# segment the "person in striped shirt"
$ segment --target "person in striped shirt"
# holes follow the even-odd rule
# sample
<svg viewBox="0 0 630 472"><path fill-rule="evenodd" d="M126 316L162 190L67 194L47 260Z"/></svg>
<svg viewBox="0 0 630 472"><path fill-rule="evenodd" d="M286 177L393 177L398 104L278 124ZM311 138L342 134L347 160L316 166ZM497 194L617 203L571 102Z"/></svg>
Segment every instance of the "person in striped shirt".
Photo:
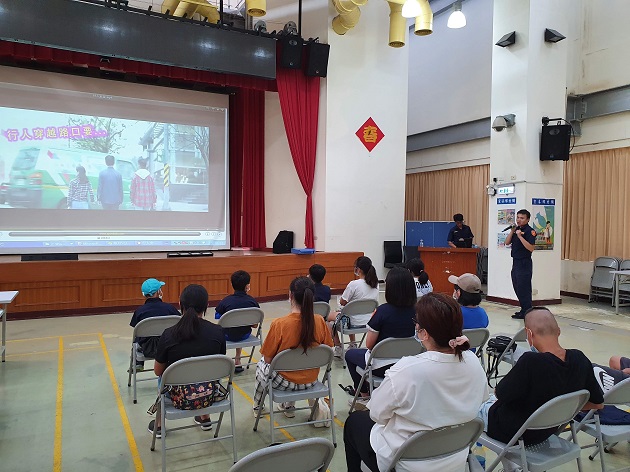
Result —
<svg viewBox="0 0 630 472"><path fill-rule="evenodd" d="M76 167L77 177L70 182L69 187L67 200L68 208L71 209L89 209L89 202L94 202L94 193L90 182L86 174L86 169L80 165Z"/></svg>

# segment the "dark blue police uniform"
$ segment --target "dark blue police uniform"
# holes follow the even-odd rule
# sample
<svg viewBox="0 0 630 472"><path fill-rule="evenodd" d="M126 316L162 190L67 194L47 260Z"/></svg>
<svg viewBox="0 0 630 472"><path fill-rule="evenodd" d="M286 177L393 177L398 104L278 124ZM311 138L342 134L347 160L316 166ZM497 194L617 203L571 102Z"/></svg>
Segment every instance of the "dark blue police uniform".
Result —
<svg viewBox="0 0 630 472"><path fill-rule="evenodd" d="M458 246L458 243L463 243L463 240L468 239L475 238L469 226L465 225L464 224L460 230L455 224L450 230L447 238L447 242L451 242L457 246Z"/></svg>
<svg viewBox="0 0 630 472"><path fill-rule="evenodd" d="M511 242L511 255L513 259L513 265L511 275L513 287L519 301L521 309L520 314L523 314L532 307L532 282L531 284L533 270L532 259L532 253L523 244L517 234L513 234ZM523 237L529 244L535 245L536 233L530 225L516 228L523 232Z"/></svg>
<svg viewBox="0 0 630 472"><path fill-rule="evenodd" d="M254 307L259 308L258 302L244 291L235 291L234 294L226 296L225 298L220 301L215 310L215 319L219 319L224 314L231 310L243 308L250 308ZM251 332L251 327L247 326L224 329L226 339L230 341L237 342L247 338Z"/></svg>

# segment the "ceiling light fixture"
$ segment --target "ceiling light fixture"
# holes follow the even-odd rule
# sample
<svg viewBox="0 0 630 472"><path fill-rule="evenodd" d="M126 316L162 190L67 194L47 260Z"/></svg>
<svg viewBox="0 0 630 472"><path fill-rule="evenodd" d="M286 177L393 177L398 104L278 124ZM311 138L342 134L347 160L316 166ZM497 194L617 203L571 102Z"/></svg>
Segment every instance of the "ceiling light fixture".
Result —
<svg viewBox="0 0 630 472"><path fill-rule="evenodd" d="M466 18L462 11L462 0L457 0L452 6L453 10L448 19L447 23L447 27L453 29L458 29L466 26Z"/></svg>
<svg viewBox="0 0 630 472"><path fill-rule="evenodd" d="M556 43L566 38L566 37L557 31L552 29L546 28L544 34L544 38L545 42Z"/></svg>
<svg viewBox="0 0 630 472"><path fill-rule="evenodd" d="M516 35L515 31L512 32L507 34L502 37L501 38L497 43L494 43L498 46L503 47L507 47L512 45L515 44L516 40Z"/></svg>
<svg viewBox="0 0 630 472"><path fill-rule="evenodd" d="M422 10L418 0L406 0L403 5L402 12L402 16L405 18L414 18L418 16L422 13Z"/></svg>

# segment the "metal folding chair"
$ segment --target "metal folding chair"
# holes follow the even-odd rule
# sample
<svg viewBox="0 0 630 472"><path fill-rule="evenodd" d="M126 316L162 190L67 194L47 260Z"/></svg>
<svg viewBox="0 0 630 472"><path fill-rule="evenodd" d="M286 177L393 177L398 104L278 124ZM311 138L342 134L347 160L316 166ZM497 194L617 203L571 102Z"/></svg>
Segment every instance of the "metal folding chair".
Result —
<svg viewBox="0 0 630 472"><path fill-rule="evenodd" d="M321 301L318 301L313 304L315 314L320 315L326 320L331 310L329 303Z"/></svg>
<svg viewBox="0 0 630 472"><path fill-rule="evenodd" d="M165 329L175 325L180 320L180 316L162 316L148 318L141 321L136 325L133 332L132 339L128 380L128 387L133 386L133 403L137 404L137 382L152 380L157 380L156 376L141 379L137 379L137 369L136 364L138 359L137 354L138 344L134 341L138 337L144 337L161 336ZM152 359L145 355L143 359ZM152 369L150 372L153 373Z"/></svg>
<svg viewBox="0 0 630 472"><path fill-rule="evenodd" d="M333 443L336 447L336 437L333 425L334 417L334 406L330 373L334 356L332 348L324 344L307 349L306 354L301 347L280 352L273 359L270 365L269 373L264 385L263 400L268 394L269 398L269 407L271 442L275 442L274 430L278 429L305 425L309 424L330 422ZM317 401L310 407L297 408L293 411L310 410L308 421L289 425L275 426L274 413L280 413L274 411L274 403L293 402L301 400L316 399L327 396L330 400L330 408L331 418L324 420L315 420L314 416L318 405ZM321 382L317 381L314 386L306 389L293 391L274 389L272 385L271 379L275 372L291 372L319 368L325 367L325 372ZM258 424L262 414L262 408L259 407L253 430L257 431Z"/></svg>
<svg viewBox="0 0 630 472"><path fill-rule="evenodd" d="M494 374L495 386L498 379L506 376L498 374L501 362L507 362L510 366L514 366L516 362L525 351L525 350L519 347L511 348L518 342L527 342L526 329L522 328L514 334L511 341L503 352L499 353L486 349L488 359L486 376L487 374L488 385L492 387L491 380Z"/></svg>
<svg viewBox="0 0 630 472"><path fill-rule="evenodd" d="M597 300L599 297L603 297L611 299L611 304L614 304L615 276L609 272L612 270L619 270L619 260L614 257L599 257L595 259L591 279L589 295L589 302Z"/></svg>
<svg viewBox="0 0 630 472"><path fill-rule="evenodd" d="M475 355L480 359L481 365L485 368L485 363L483 354L485 345L489 338L490 334L488 328L476 328L472 329L464 329L462 334L468 337L470 346L475 349Z"/></svg>
<svg viewBox="0 0 630 472"><path fill-rule="evenodd" d="M344 327L342 322L337 322L337 329L339 333L341 350L342 350L341 357L343 364L343 368L348 368L345 359L345 346L351 343L351 341L344 341L344 336L354 334L362 334L362 337L357 347L361 346L365 338L368 331L367 325L352 326L353 317L364 315L372 314L378 305L378 301L371 299L363 299L361 300L355 300L350 302L343 307L337 319L342 316L348 316L350 320L350 327Z"/></svg>
<svg viewBox="0 0 630 472"><path fill-rule="evenodd" d="M240 341L226 341L226 349L247 348L251 347L251 351L247 363L242 365L248 369L252 362L253 355L256 346L261 346L263 341L262 336L262 326L264 318L264 313L262 309L254 307L231 310L222 315L217 324L223 328L232 328L257 325L257 330L255 334L251 333L248 338Z"/></svg>
<svg viewBox="0 0 630 472"><path fill-rule="evenodd" d="M577 433L573 418L579 412L589 399L590 394L586 389L559 396L550 400L537 409L526 421L507 444L492 438L483 433L477 441L497 453L497 457L485 470L490 472L496 468L503 458L516 463L523 468L523 472L543 472L576 459L578 471L582 471L580 455L581 449L577 441ZM526 430L548 429L557 427L561 433L566 424L570 424L572 442L564 439L555 434L541 443L526 447L522 437Z"/></svg>
<svg viewBox="0 0 630 472"><path fill-rule="evenodd" d="M172 449L225 439L232 439L233 457L235 463L237 459L232 381L235 367L234 360L225 355L210 355L183 359L172 364L163 372L161 384L162 388L173 385L185 385L215 381L223 381L228 393L227 399L216 402L207 408L192 410L184 410L175 408L172 404L169 393L165 390L160 395L160 400L156 414L161 418L161 433L162 471L166 472L166 451ZM197 428L195 424L168 429L166 427L166 421L188 418L200 415L220 413L218 420L211 423L217 427L213 438L166 448L166 436L175 431L190 428ZM230 411L231 434L218 437L225 411ZM155 426L150 450L155 451L157 426Z"/></svg>
<svg viewBox="0 0 630 472"><path fill-rule="evenodd" d="M310 438L289 443L272 446L253 452L242 459L230 468L228 472L259 472L263 471L284 472L326 472L334 453L334 446L329 440L321 438Z"/></svg>

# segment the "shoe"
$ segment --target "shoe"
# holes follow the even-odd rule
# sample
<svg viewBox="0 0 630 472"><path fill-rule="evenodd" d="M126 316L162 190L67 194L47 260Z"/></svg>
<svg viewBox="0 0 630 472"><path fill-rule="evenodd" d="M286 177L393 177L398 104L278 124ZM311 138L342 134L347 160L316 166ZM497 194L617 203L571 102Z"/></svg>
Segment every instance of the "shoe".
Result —
<svg viewBox="0 0 630 472"><path fill-rule="evenodd" d="M358 346L356 342L352 342L348 344L348 349L354 349L358 348Z"/></svg>
<svg viewBox="0 0 630 472"><path fill-rule="evenodd" d="M153 434L155 426L155 420L151 420L148 426L148 432L151 434ZM161 427L157 429L156 436L157 439L161 439L162 435L161 434Z"/></svg>
<svg viewBox="0 0 630 472"><path fill-rule="evenodd" d="M367 405L370 399L369 397L365 397L359 396L356 401L355 405L355 409L359 410L363 410L367 409ZM348 399L348 406L352 406L354 398L354 397Z"/></svg>
<svg viewBox="0 0 630 472"><path fill-rule="evenodd" d="M257 418L258 414L258 411L260 407L253 407L252 409L254 418ZM262 410L261 417L268 413L267 409L266 409L265 405L262 405Z"/></svg>
<svg viewBox="0 0 630 472"><path fill-rule="evenodd" d="M295 406L290 404L285 404L284 402L279 404L280 411L281 409L286 417L289 418L294 418L295 416Z"/></svg>
<svg viewBox="0 0 630 472"><path fill-rule="evenodd" d="M513 319L519 319L523 320L525 317L525 315L521 312L516 312L515 314L510 317Z"/></svg>
<svg viewBox="0 0 630 472"><path fill-rule="evenodd" d="M341 346L335 346L334 349L334 357L338 358L342 358L343 351L342 350Z"/></svg>
<svg viewBox="0 0 630 472"><path fill-rule="evenodd" d="M200 426L203 431L208 431L212 429L212 422L210 418L206 419L205 420L200 417L202 416L196 416L194 417L194 421L197 425L201 425Z"/></svg>
<svg viewBox="0 0 630 472"><path fill-rule="evenodd" d="M144 362L138 362L140 363L136 363L136 372L143 372L144 370ZM127 372L130 373L133 371L130 369L128 369Z"/></svg>
<svg viewBox="0 0 630 472"><path fill-rule="evenodd" d="M244 369L242 366L239 365L235 367L235 372L236 374L241 373L245 370Z"/></svg>

